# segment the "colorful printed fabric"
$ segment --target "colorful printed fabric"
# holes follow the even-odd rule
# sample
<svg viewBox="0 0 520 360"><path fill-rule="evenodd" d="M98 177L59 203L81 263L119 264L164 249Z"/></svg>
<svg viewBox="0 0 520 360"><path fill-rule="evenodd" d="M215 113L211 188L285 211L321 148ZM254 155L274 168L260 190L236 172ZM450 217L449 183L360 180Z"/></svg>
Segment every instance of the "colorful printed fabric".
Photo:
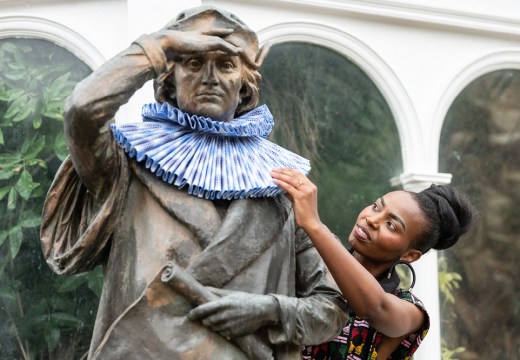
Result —
<svg viewBox="0 0 520 360"><path fill-rule="evenodd" d="M302 353L304 360L376 360L383 338L383 334L379 332L368 324L368 322L359 318L352 311L346 324L341 333L334 339L328 343L312 346L304 346ZM409 360L422 342L429 329L429 318L421 301L408 291L398 289L392 293L400 298L410 302L414 304L424 311L426 318L424 323L420 330L408 336L390 356L388 360Z"/></svg>
<svg viewBox="0 0 520 360"><path fill-rule="evenodd" d="M134 158L162 180L181 189L186 187L188 194L212 200L217 199L241 199L255 197L273 197L281 194L285 191L276 185L270 175L271 169L284 167L296 169L307 175L310 170L310 164L308 160L265 139L274 125L274 119L265 104L229 122L214 121L208 118L187 114L168 104L153 103L145 105L142 112L143 122L111 125L116 140L130 158Z"/></svg>

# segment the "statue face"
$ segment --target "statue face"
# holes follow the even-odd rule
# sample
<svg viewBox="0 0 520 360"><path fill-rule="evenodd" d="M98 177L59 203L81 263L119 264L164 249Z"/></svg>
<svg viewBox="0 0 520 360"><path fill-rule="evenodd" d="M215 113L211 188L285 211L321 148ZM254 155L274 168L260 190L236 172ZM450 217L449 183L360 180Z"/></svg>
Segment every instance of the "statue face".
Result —
<svg viewBox="0 0 520 360"><path fill-rule="evenodd" d="M240 56L233 56L220 52L208 52L195 54L183 55L180 61L175 64L174 72L177 102L179 109L190 114L209 117L216 121L229 121L234 118L234 114L240 100L240 90L242 86L242 70L243 64Z"/></svg>

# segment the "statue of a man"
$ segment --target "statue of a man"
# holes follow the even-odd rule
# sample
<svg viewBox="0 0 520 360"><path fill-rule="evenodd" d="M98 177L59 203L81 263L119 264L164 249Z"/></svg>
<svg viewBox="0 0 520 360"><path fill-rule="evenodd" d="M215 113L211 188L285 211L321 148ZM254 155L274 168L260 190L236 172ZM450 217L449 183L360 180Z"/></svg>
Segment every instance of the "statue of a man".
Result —
<svg viewBox="0 0 520 360"><path fill-rule="evenodd" d="M161 31L141 37L78 84L66 104L64 128L71 156L63 163L48 194L43 214L41 235L44 254L50 267L59 274L71 274L89 270L102 263L104 282L89 357L99 359L244 359L253 358L300 359L299 345L321 343L333 337L340 329L345 319L343 299L329 283L322 261L304 232L296 226L290 202L270 185L251 185L269 155L263 154L267 135L271 116L266 108L256 109L260 76L257 70L268 51L259 47L256 34L234 15L214 7L199 7L182 13ZM118 109L146 82L154 78L156 103L144 108L142 125L118 126L111 121ZM211 182L213 166L226 164L226 173L217 173L218 184ZM247 188L238 190L232 183L232 178ZM204 175L207 180L199 185L191 184ZM281 147L272 158L285 156ZM241 163L245 155L252 161ZM198 168L191 173L190 164ZM220 154L213 162L214 153Z"/></svg>

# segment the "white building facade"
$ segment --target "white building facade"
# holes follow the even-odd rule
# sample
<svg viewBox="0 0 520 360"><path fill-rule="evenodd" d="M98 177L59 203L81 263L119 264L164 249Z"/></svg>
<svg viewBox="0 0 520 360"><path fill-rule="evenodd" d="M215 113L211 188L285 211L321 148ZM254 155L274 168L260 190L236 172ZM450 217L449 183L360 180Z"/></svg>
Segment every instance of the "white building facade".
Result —
<svg viewBox="0 0 520 360"><path fill-rule="evenodd" d="M207 4L219 6L236 14L258 33L261 43L282 44L288 42L300 42L318 45L337 52L358 66L374 83L388 104L394 119L400 140L403 170L400 175L389 180L395 186L410 190L421 190L432 183L445 184L452 182L452 174L439 171L440 138L446 116L455 99L472 82L485 74L504 69L520 70L520 2L512 0L435 1L419 0L398 1L390 0L272 0L263 1L243 0L202 1L196 0L173 1L161 0L83 0L77 1L41 0L24 1L0 0L0 39L16 37L40 38L64 47L94 69L126 47L141 34L156 31L179 12L187 8ZM416 269L418 280L415 291L425 304L431 317L431 330L414 358L420 360L441 359L440 313L437 252L433 251L417 262ZM142 103L151 101L152 92L148 83L118 115L122 119L134 118Z"/></svg>

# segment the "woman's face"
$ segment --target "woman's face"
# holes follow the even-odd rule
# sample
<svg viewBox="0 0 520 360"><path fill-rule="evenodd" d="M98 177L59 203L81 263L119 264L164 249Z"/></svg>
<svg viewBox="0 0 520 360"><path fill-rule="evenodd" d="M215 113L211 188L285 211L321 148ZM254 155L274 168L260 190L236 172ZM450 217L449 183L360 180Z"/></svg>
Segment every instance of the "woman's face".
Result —
<svg viewBox="0 0 520 360"><path fill-rule="evenodd" d="M425 217L417 203L409 193L402 191L397 191L389 193L378 199L371 205L362 210L349 237L349 242L356 252L373 262L390 263L401 259L408 251L414 247L416 241L427 223Z"/></svg>

